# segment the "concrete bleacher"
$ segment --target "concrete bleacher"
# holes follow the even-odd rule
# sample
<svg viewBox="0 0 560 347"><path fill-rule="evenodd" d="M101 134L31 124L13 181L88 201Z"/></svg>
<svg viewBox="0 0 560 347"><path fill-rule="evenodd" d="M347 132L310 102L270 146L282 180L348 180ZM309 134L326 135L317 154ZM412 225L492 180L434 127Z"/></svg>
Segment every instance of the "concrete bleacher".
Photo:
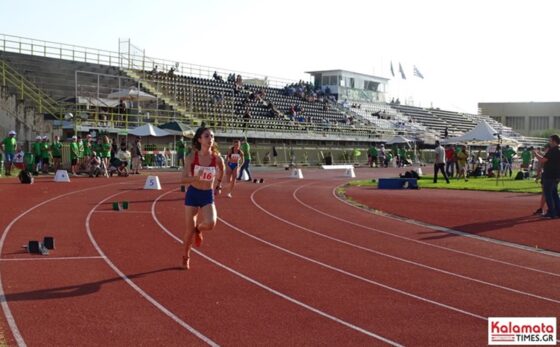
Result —
<svg viewBox="0 0 560 347"><path fill-rule="evenodd" d="M470 130L475 127L476 123L473 123L471 119L463 115L456 112L437 109L430 109L429 111L435 116L441 119L450 125L451 129L448 129L452 131L466 132Z"/></svg>
<svg viewBox="0 0 560 347"><path fill-rule="evenodd" d="M413 121L421 124L428 128L436 131L442 138L446 128L453 133L453 129L451 125L447 122L434 115L430 112L424 109L423 108L405 105L397 105L393 104L392 107L398 111L410 117Z"/></svg>
<svg viewBox="0 0 560 347"><path fill-rule="evenodd" d="M119 76L124 76L118 68L104 65L100 65L31 55L27 55L0 51L0 58L8 64L36 86L40 88L51 97L56 100L61 100L76 96L76 71L84 71L99 74L103 74ZM97 75L78 74L78 94L82 96L95 96L97 92ZM99 87L100 85L99 95L108 95L113 89L118 88L118 80L115 78L100 76Z"/></svg>

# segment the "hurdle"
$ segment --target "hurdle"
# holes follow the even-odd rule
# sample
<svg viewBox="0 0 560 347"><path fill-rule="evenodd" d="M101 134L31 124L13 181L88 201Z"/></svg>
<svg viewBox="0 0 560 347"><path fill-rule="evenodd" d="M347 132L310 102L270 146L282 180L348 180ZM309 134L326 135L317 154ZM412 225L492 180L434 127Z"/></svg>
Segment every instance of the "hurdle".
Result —
<svg viewBox="0 0 560 347"><path fill-rule="evenodd" d="M322 168L326 170L346 170L344 175L345 177L354 178L356 177L354 170L354 166L352 165L322 165Z"/></svg>

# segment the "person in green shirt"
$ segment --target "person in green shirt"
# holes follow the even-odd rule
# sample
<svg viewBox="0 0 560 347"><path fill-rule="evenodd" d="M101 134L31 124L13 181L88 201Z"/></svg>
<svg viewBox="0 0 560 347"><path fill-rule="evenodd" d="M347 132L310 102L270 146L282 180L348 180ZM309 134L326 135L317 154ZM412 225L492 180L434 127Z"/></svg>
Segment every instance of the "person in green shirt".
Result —
<svg viewBox="0 0 560 347"><path fill-rule="evenodd" d="M389 167L390 163L391 164L393 159L393 155L391 151L387 151L386 154L386 167Z"/></svg>
<svg viewBox="0 0 560 347"><path fill-rule="evenodd" d="M55 136L53 141L51 145L51 149L53 160L53 165L55 172L60 169L61 169L62 149L62 144L60 140L59 136Z"/></svg>
<svg viewBox="0 0 560 347"><path fill-rule="evenodd" d="M32 145L32 153L34 157L34 161L35 167L34 172L37 173L41 168L42 167L41 162L42 154L41 156L42 138L41 136L36 136L35 142Z"/></svg>
<svg viewBox="0 0 560 347"><path fill-rule="evenodd" d="M71 170L73 175L77 175L78 173L78 168L79 150L79 146L77 140L77 136L73 135L75 136L72 136L72 141L70 144L70 152L71 166Z"/></svg>
<svg viewBox="0 0 560 347"><path fill-rule="evenodd" d="M505 166L504 168L505 174L508 170L509 172L509 176L512 177L513 160L516 153L516 151L508 145L506 145L506 146L503 153L504 157L504 162Z"/></svg>
<svg viewBox="0 0 560 347"><path fill-rule="evenodd" d="M241 180L243 176L243 172L246 171L250 182L251 180L252 182L252 178L249 166L250 166L251 158L250 149L250 145L247 139L246 137L241 145L241 152L242 150L244 160L242 165L239 171L238 178L236 179Z"/></svg>
<svg viewBox="0 0 560 347"><path fill-rule="evenodd" d="M84 162L84 145L81 136L77 136L78 152L78 171L82 170Z"/></svg>
<svg viewBox="0 0 560 347"><path fill-rule="evenodd" d="M46 174L49 170L49 166L51 154L51 150L49 142L47 136L43 136L41 144L41 154L42 172Z"/></svg>
<svg viewBox="0 0 560 347"><path fill-rule="evenodd" d="M92 154L92 141L91 143L92 136L89 134L88 134L85 139L82 140L83 152L83 159L84 163L88 163Z"/></svg>
<svg viewBox="0 0 560 347"><path fill-rule="evenodd" d="M406 151L404 145L403 147L399 147L398 149L399 165L400 167L404 167L404 166L406 163Z"/></svg>
<svg viewBox="0 0 560 347"><path fill-rule="evenodd" d="M183 137L181 136L177 142L176 143L176 149L178 162L178 166L180 167L184 166L185 148L186 147L185 142Z"/></svg>
<svg viewBox="0 0 560 347"><path fill-rule="evenodd" d="M377 167L377 163L378 151L374 143L369 147L368 152L368 164L370 167L370 168L374 166Z"/></svg>
<svg viewBox="0 0 560 347"><path fill-rule="evenodd" d="M1 148L4 154L4 162L5 172L6 176L11 176L11 171L16 151L17 143L16 137L16 132L13 130L8 132L8 137L4 138L1 144Z"/></svg>
<svg viewBox="0 0 560 347"><path fill-rule="evenodd" d="M102 159L104 173L106 177L109 177L108 171L109 165L109 159L111 156L111 144L109 139L107 135L104 135L102 139L101 152L101 161Z"/></svg>
<svg viewBox="0 0 560 347"><path fill-rule="evenodd" d="M532 146L531 148L525 147L522 153L521 154L522 163L521 166L522 169L528 170L531 162L532 162L533 158L532 152L533 148Z"/></svg>

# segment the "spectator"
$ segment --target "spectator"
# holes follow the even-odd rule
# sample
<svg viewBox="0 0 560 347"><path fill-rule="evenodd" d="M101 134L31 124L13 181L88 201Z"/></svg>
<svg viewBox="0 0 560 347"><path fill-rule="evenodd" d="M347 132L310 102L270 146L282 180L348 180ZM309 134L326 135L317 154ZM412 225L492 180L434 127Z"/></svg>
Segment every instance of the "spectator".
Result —
<svg viewBox="0 0 560 347"><path fill-rule="evenodd" d="M47 136L43 136L41 146L41 158L42 166L41 168L43 173L46 174L49 172L49 165L51 154L51 148Z"/></svg>
<svg viewBox="0 0 560 347"><path fill-rule="evenodd" d="M143 159L143 153L141 139L140 137L137 137L135 143L132 147L131 151L132 163L132 174L139 174L139 170L141 169L141 163Z"/></svg>
<svg viewBox="0 0 560 347"><path fill-rule="evenodd" d="M12 169L17 146L16 133L14 130L8 131L8 137L4 138L1 144L1 147L4 154L4 162L5 172L6 176L11 176L11 169Z"/></svg>
<svg viewBox="0 0 560 347"><path fill-rule="evenodd" d="M34 169L34 173L38 173L41 169L42 165L41 159L42 157L41 153L42 141L42 137L40 136L36 136L35 141L32 145L32 153L34 157L34 162L35 166Z"/></svg>
<svg viewBox="0 0 560 347"><path fill-rule="evenodd" d="M70 151L71 167L71 171L74 176L78 175L78 166L79 152L79 148L76 135L75 135L73 136L72 137L72 141L70 144Z"/></svg>
<svg viewBox="0 0 560 347"><path fill-rule="evenodd" d="M457 178L459 178L463 177L465 181L468 181L467 174L467 166L468 152L467 152L465 147L460 147L460 151L457 154L458 169L458 173Z"/></svg>
<svg viewBox="0 0 560 347"><path fill-rule="evenodd" d="M552 135L549 139L549 150L544 155L536 151L534 153L539 162L543 164L542 182L543 190L548 209L547 213L542 216L549 218L559 218L560 214L560 199L558 193L558 183L560 179L560 151L559 147L560 143L560 139L558 135Z"/></svg>
<svg viewBox="0 0 560 347"><path fill-rule="evenodd" d="M241 145L241 152L242 150L244 160L238 174L237 180L241 180L243 176L243 172L245 171L247 173L248 177L248 181L251 181L252 179L250 168L251 156L250 149L250 145L247 139L245 138Z"/></svg>
<svg viewBox="0 0 560 347"><path fill-rule="evenodd" d="M445 157L446 161L445 170L448 177L450 178L454 177L455 159L455 152L452 145L446 145L445 148Z"/></svg>
<svg viewBox="0 0 560 347"><path fill-rule="evenodd" d="M54 137L54 140L51 146L53 160L53 164L54 170L55 172L60 169L61 169L62 149L62 144L58 135Z"/></svg>
<svg viewBox="0 0 560 347"><path fill-rule="evenodd" d="M101 171L100 167L101 163L101 160L96 151L92 151L91 156L89 160L88 167L89 165L89 177L97 177L100 175Z"/></svg>
<svg viewBox="0 0 560 347"><path fill-rule="evenodd" d="M530 164L532 161L533 157L532 155L533 147L525 147L522 153L521 154L522 163L521 165L521 169L526 170L530 170Z"/></svg>
<svg viewBox="0 0 560 347"><path fill-rule="evenodd" d="M125 115L127 112L127 106L124 100L124 98L119 99L118 112L121 115Z"/></svg>
<svg viewBox="0 0 560 347"><path fill-rule="evenodd" d="M368 164L370 167L371 168L375 166L376 168L377 166L378 151L377 149L375 145L375 144L372 143L369 148L368 151Z"/></svg>
<svg viewBox="0 0 560 347"><path fill-rule="evenodd" d="M515 150L508 145L506 145L504 149L503 157L504 161L504 174L506 174L509 170L509 176L512 177L513 159L514 161L515 154Z"/></svg>
<svg viewBox="0 0 560 347"><path fill-rule="evenodd" d="M84 159L84 155L85 151L84 144L82 140L81 136L77 136L78 152L78 172L80 172L85 165Z"/></svg>
<svg viewBox="0 0 560 347"><path fill-rule="evenodd" d="M218 71L215 71L213 75L214 80L219 81L223 81L221 76L216 72Z"/></svg>
<svg viewBox="0 0 560 347"><path fill-rule="evenodd" d="M441 146L439 141L436 141L435 144L436 147L434 151L435 153L434 175L433 182L437 183L438 170L439 171L441 171L443 176L448 184L450 183L447 175L445 171L445 162L446 164L445 152L444 148Z"/></svg>
<svg viewBox="0 0 560 347"><path fill-rule="evenodd" d="M111 142L107 135L102 136L101 154L102 168L106 177L109 177L108 171L110 158L111 158L111 149L112 147Z"/></svg>

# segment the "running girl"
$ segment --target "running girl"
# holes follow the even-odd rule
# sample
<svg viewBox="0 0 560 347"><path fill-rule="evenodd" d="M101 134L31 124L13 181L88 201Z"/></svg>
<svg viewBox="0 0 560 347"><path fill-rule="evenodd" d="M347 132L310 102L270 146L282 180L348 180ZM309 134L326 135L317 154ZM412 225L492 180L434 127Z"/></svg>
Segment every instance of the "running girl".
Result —
<svg viewBox="0 0 560 347"><path fill-rule="evenodd" d="M228 150L227 156L226 177L226 182L229 183L229 191L227 195L228 198L231 198L235 185L239 167L244 161L244 157L243 153L240 148L240 140L235 140L232 147Z"/></svg>
<svg viewBox="0 0 560 347"><path fill-rule="evenodd" d="M192 141L192 151L189 155L185 157L185 165L183 169L182 179L182 183L189 185L186 192L185 203L186 230L183 241L184 241L185 252L182 263L184 268L190 269L190 253L193 243L198 247L202 244L203 236L203 232L211 231L215 227L217 219L217 213L214 202L214 188L219 195L221 188L221 182L224 172L224 162L217 149L217 145L214 142L214 133L209 129L201 126L196 132Z"/></svg>

